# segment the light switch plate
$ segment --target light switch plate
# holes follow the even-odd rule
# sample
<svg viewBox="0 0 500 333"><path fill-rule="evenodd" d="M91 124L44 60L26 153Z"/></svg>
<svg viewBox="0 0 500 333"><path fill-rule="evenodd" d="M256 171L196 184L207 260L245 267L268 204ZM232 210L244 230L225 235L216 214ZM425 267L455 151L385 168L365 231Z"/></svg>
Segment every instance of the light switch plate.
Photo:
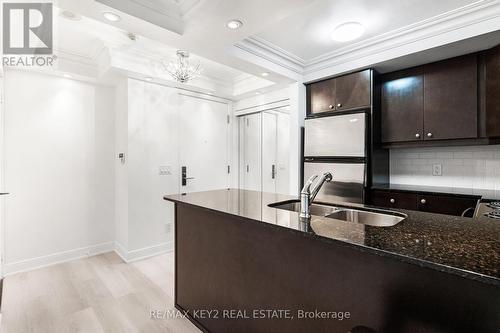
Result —
<svg viewBox="0 0 500 333"><path fill-rule="evenodd" d="M442 164L433 164L433 168L432 171L433 169L432 173L433 171L433 176L442 176Z"/></svg>
<svg viewBox="0 0 500 333"><path fill-rule="evenodd" d="M159 175L163 176L170 175L172 174L171 170L171 166L160 166L159 169Z"/></svg>

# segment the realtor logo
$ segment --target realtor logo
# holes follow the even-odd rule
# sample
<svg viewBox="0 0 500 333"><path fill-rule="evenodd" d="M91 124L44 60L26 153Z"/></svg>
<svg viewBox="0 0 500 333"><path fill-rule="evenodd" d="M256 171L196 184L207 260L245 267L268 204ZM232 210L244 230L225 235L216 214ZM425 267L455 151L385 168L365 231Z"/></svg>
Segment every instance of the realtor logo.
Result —
<svg viewBox="0 0 500 333"><path fill-rule="evenodd" d="M13 55L50 55L53 51L53 3L3 3L3 53Z"/></svg>

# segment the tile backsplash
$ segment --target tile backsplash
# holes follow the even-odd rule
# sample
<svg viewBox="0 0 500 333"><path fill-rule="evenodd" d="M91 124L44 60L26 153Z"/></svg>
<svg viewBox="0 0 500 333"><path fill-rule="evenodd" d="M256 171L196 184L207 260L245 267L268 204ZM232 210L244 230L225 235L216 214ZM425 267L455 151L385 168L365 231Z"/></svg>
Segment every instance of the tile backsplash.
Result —
<svg viewBox="0 0 500 333"><path fill-rule="evenodd" d="M480 194L492 198L500 198L500 145L493 146L476 146L454 147L390 149L390 183L395 184L422 185L427 186L440 186L460 189L460 193L465 189L470 189L470 194ZM441 176L433 175L433 173L439 173L441 167Z"/></svg>

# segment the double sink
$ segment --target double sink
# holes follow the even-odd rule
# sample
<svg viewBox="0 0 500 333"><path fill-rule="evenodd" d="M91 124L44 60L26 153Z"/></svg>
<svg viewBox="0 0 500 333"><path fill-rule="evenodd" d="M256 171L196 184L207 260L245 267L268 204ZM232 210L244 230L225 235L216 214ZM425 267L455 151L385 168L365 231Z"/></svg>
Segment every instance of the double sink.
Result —
<svg viewBox="0 0 500 333"><path fill-rule="evenodd" d="M389 227L394 226L407 218L406 214L375 209L371 210L354 209L350 207L323 205L325 204L310 204L310 214L313 215L343 221L358 223L371 226L380 227ZM300 212L300 201L296 200L289 200L291 201L280 202L268 205L269 207L296 212Z"/></svg>

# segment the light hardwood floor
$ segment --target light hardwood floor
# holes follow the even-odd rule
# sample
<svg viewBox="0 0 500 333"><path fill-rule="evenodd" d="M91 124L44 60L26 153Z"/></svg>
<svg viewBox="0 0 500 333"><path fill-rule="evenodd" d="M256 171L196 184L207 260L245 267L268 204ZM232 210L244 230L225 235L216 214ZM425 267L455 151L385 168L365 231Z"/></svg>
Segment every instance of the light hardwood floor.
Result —
<svg viewBox="0 0 500 333"><path fill-rule="evenodd" d="M87 332L91 333L112 332L164 332L192 333L201 332L186 319L150 319L150 310L163 310L173 309L174 271L172 254L158 256L130 264L125 264L114 252L74 261L10 276L5 279L3 295L1 333L47 332L54 333Z"/></svg>

